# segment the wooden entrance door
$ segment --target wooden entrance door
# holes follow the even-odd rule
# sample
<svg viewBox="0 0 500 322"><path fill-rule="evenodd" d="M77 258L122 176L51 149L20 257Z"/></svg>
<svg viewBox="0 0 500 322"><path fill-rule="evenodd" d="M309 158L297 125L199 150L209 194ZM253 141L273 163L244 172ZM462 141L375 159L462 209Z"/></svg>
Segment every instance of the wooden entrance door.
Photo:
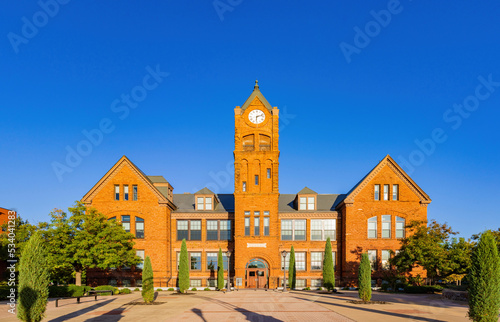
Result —
<svg viewBox="0 0 500 322"><path fill-rule="evenodd" d="M247 283L247 287L250 288L265 288L267 283L267 271L266 269L258 268L251 268L247 269L247 277L246 275Z"/></svg>

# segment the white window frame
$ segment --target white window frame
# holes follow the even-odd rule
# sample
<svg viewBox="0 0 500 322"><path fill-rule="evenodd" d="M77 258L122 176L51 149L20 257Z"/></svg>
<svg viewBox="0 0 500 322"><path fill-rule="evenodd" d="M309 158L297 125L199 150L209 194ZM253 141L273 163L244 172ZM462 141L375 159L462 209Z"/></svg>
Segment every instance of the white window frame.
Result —
<svg viewBox="0 0 500 322"><path fill-rule="evenodd" d="M282 219L281 222L281 240L284 240L282 239L283 235L283 222L286 221L291 221L292 225L291 229L292 231L292 238L289 240L294 240L293 241L297 240L302 241L306 241L307 239L306 235L307 229L307 220L305 219ZM304 239L296 239L296 227L298 222L304 223L304 230L303 228L304 234ZM299 230L302 231L302 230L303 229ZM284 239L287 240L288 240L288 239Z"/></svg>
<svg viewBox="0 0 500 322"><path fill-rule="evenodd" d="M381 229L382 234L381 237L385 239L390 239L392 234L391 235L392 221L392 216L390 215L382 215L382 231Z"/></svg>
<svg viewBox="0 0 500 322"><path fill-rule="evenodd" d="M373 217L369 218L367 222L367 237L370 239L377 239L378 235L377 219L377 215ZM374 236L370 236L370 232L373 231L375 232Z"/></svg>
<svg viewBox="0 0 500 322"><path fill-rule="evenodd" d="M313 241L326 241L327 239L325 232L327 230L332 230L330 229L325 229L327 225L327 223L329 223L333 221L333 239L331 236L331 240L334 241L336 240L336 219L311 219L310 228L310 240ZM317 239L313 238L313 230L316 231L320 230L320 229L312 229L316 227L314 227L314 223L318 223L319 221L321 224L321 238Z"/></svg>
<svg viewBox="0 0 500 322"><path fill-rule="evenodd" d="M397 216L396 215L395 227L396 233L395 231L396 236L394 236L398 239L405 238L405 228L406 222L405 218L404 218ZM397 233L399 232L400 234Z"/></svg>

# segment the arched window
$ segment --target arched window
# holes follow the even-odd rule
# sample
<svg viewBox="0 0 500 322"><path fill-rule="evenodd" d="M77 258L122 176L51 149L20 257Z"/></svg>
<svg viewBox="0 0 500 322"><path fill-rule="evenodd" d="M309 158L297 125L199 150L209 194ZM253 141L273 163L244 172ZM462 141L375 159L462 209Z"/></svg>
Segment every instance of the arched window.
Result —
<svg viewBox="0 0 500 322"><path fill-rule="evenodd" d="M368 238L377 238L377 218L376 216L368 219Z"/></svg>
<svg viewBox="0 0 500 322"><path fill-rule="evenodd" d="M135 219L135 232L136 238L141 239L145 238L144 237L144 219L136 216Z"/></svg>
<svg viewBox="0 0 500 322"><path fill-rule="evenodd" d="M254 149L254 134L250 134L243 137L243 150L246 151L253 151Z"/></svg>

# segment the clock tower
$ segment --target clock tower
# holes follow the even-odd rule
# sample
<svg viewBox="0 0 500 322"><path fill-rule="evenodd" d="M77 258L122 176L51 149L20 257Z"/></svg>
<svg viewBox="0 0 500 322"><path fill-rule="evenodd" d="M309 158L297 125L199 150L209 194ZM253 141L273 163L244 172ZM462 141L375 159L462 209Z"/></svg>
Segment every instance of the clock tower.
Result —
<svg viewBox="0 0 500 322"><path fill-rule="evenodd" d="M241 287L275 287L279 276L281 276L279 247L280 235L278 213L279 187L278 181L279 175L279 151L278 147L279 133L279 109L271 106L262 94L256 80L253 92L243 105L234 109L235 117L234 181L235 215L234 233L235 243L235 278L241 278L242 283Z"/></svg>

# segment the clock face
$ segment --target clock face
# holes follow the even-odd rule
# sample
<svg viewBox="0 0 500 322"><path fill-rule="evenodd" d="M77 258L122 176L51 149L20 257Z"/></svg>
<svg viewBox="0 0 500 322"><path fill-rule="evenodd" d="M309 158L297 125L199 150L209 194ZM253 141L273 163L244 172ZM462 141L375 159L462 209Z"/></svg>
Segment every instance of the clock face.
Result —
<svg viewBox="0 0 500 322"><path fill-rule="evenodd" d="M263 122L265 119L265 114L263 111L259 110L254 110L250 112L248 116L250 121L255 124L259 124Z"/></svg>

